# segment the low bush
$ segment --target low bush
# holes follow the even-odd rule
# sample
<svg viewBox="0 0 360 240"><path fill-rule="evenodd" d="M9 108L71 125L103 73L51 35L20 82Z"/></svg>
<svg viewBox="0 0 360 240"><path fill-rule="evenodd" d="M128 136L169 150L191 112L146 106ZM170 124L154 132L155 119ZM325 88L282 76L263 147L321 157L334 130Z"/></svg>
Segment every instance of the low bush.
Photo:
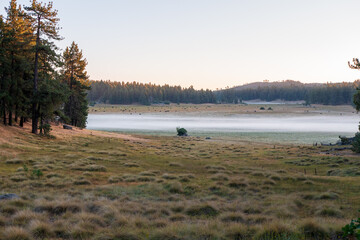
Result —
<svg viewBox="0 0 360 240"><path fill-rule="evenodd" d="M357 134L356 132L354 139L352 143L352 150L357 153L360 153L360 132L358 132Z"/></svg>
<svg viewBox="0 0 360 240"><path fill-rule="evenodd" d="M38 178L39 178L43 176L43 172L39 169L35 169L32 171L32 175L37 177Z"/></svg>
<svg viewBox="0 0 360 240"><path fill-rule="evenodd" d="M177 132L177 135L180 136L188 136L187 131L185 128L178 128L180 127L176 128Z"/></svg>
<svg viewBox="0 0 360 240"><path fill-rule="evenodd" d="M351 220L350 224L345 225L342 229L343 233L343 237L347 239L360 239L360 216L359 218Z"/></svg>

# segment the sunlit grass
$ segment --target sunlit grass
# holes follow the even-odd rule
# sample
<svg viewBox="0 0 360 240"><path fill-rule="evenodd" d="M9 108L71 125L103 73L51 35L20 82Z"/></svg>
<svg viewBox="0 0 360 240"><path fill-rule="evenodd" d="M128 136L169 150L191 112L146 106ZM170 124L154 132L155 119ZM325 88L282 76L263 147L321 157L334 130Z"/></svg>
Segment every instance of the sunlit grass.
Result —
<svg viewBox="0 0 360 240"><path fill-rule="evenodd" d="M325 239L338 234L344 224L356 216L360 200L358 193L360 185L359 176L339 174L333 177L328 170L344 170L357 166L358 156L347 151L337 156L323 153L330 147L299 146L282 144L250 144L246 141L214 140L209 141L202 138L192 137L146 136L151 140L144 142L94 136L74 137L70 140L44 139L26 135L14 141L22 141L23 145L5 144L0 147L2 154L0 165L1 193L17 193L21 199L0 201L0 225L1 239L15 239L19 236L25 239L59 238L68 239L239 239L240 235L247 239L261 239L285 237L289 239L303 239L307 234L321 236ZM43 176L38 177L32 173L34 169L41 169Z"/></svg>

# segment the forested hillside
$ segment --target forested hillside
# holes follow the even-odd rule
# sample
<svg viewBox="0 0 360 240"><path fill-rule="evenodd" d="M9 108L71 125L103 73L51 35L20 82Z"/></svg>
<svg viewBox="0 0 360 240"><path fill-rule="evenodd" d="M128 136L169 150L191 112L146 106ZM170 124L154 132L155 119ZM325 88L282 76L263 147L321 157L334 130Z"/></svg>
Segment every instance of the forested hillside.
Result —
<svg viewBox="0 0 360 240"><path fill-rule="evenodd" d="M287 101L296 101L303 100L310 104L340 105L345 104L352 104L352 100L357 88L360 84L359 80L352 83L337 83L315 84L304 84L297 81L286 80L288 81L276 82L269 82L255 83L223 90L216 92L217 101L223 103L231 103L240 102L243 100L251 100L258 99L264 101L282 100Z"/></svg>
<svg viewBox="0 0 360 240"><path fill-rule="evenodd" d="M352 100L360 81L356 81L352 83L333 83L321 84L317 83L311 84L306 84L296 81L287 80L278 82L261 82L248 84L241 86L217 91L203 90L196 90L192 87L188 88L184 88L177 86L145 84L134 82L130 83L106 81L91 81L91 90L89 91L88 98L90 102L95 103L124 104L150 104L163 102L182 103L239 103L244 100L251 100L258 99L264 101L282 100L287 101L305 101L310 104L340 105L343 104L352 104Z"/></svg>
<svg viewBox="0 0 360 240"><path fill-rule="evenodd" d="M16 121L21 128L25 122L32 118L32 133L39 133L48 134L50 130L50 122L56 116L60 117L63 121L79 127L84 127L86 123L88 104L86 95L90 85L86 71L87 62L77 44L73 42L71 46L66 48L64 52L60 52L55 43L63 38L59 34L59 21L58 14L51 3L44 3L34 0L30 2L29 6L18 5L16 0L11 0L9 5L6 9L6 16L0 16L0 114L4 125L13 125Z"/></svg>

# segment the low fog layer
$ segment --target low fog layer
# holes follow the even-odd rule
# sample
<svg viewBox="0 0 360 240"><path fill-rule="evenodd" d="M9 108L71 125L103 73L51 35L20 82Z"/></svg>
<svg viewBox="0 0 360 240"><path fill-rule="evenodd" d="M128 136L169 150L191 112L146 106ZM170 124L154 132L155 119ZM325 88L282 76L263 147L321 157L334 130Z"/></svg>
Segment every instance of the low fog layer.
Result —
<svg viewBox="0 0 360 240"><path fill-rule="evenodd" d="M355 115L351 116L292 116L286 117L282 116L256 115L244 115L217 117L205 117L185 116L162 114L145 114L141 115L119 114L89 114L87 128L95 130L120 131L127 131L132 130L137 131L153 131L174 132L176 127L184 127L190 132L194 133L199 132L266 132L318 132L345 133L354 134L358 129L359 117Z"/></svg>

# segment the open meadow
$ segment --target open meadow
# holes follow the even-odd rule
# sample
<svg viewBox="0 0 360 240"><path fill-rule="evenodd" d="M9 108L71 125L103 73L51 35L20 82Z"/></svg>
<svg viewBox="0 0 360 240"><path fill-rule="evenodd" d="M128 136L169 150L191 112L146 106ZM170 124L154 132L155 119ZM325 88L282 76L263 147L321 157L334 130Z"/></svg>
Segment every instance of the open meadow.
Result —
<svg viewBox="0 0 360 240"><path fill-rule="evenodd" d="M349 150L335 151L329 146L259 143L190 137L137 135L133 136L88 130L65 130L53 125L53 138L46 138L30 134L30 126L25 125L25 130L17 127L5 128L1 126L0 147L1 154L0 169L0 184L1 194L10 193L18 194L19 198L0 201L0 237L4 240L27 239L112 239L122 240L143 239L165 240L184 239L341 239L341 228L357 215L360 204L359 188L360 158Z"/></svg>
<svg viewBox="0 0 360 240"><path fill-rule="evenodd" d="M225 140L244 140L252 142L279 143L305 144L324 143L336 143L340 136L352 137L358 129L359 116L353 107L348 105L342 106L330 106L320 105L306 106L299 104L286 104L259 103L255 104L203 104L199 105L189 104L179 104L142 106L136 105L103 105L99 104L90 108L87 126L88 129L119 132L134 134L132 133L160 136L174 136L176 126L186 128L191 136L208 137Z"/></svg>
<svg viewBox="0 0 360 240"><path fill-rule="evenodd" d="M207 114L209 113L221 115L238 114L253 114L257 115L273 113L271 114L315 114L326 113L335 115L344 114L355 114L356 110L351 105L340 105L336 106L328 105L318 105L314 104L310 106L306 106L302 104L289 104L286 102L283 104L275 102L275 103L268 102L260 103L253 102L252 104L154 104L150 106L142 105L123 105L101 104L97 104L89 108L89 114L100 113L130 113L134 114L149 113L192 113L197 115ZM265 109L260 110L261 106Z"/></svg>
<svg viewBox="0 0 360 240"><path fill-rule="evenodd" d="M360 240L360 89L358 47L351 40L360 38L360 33L350 23L358 22L360 1L210 1L206 0L184 1L147 1L1 0L0 9L0 240L341 240Z"/></svg>

